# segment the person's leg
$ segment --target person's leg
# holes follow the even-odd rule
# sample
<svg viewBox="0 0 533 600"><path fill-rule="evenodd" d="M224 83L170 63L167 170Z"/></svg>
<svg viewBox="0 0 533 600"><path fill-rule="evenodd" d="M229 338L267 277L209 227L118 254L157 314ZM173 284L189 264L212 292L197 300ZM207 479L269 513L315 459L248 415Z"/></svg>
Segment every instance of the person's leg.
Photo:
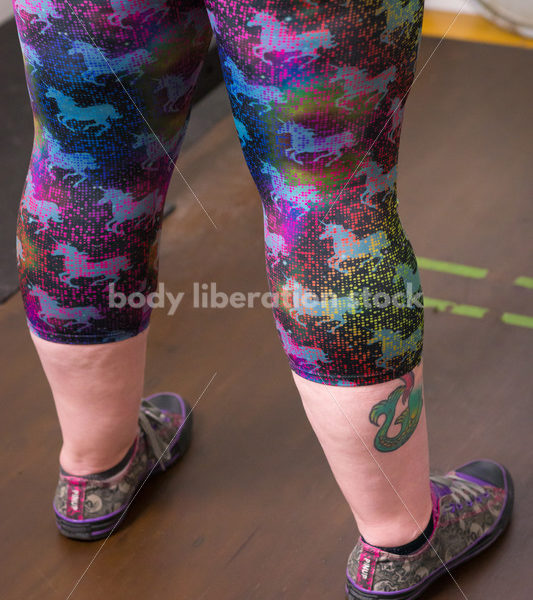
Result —
<svg viewBox="0 0 533 600"><path fill-rule="evenodd" d="M513 485L507 469L491 461L474 461L442 477L429 477L427 435L423 401L421 364L423 311L416 259L401 226L396 209L396 174L403 105L413 79L422 19L422 0L350 0L319 2L312 0L208 0L238 131L248 165L263 200L268 277L271 289L282 298L274 313L276 324L307 413L362 534L348 560L346 591L352 600L411 600L450 567L473 556L493 542L508 525L513 505Z"/></svg>
<svg viewBox="0 0 533 600"><path fill-rule="evenodd" d="M355 388L327 386L310 381L294 374L295 381L302 398L307 416L323 448L333 473L354 514L361 535L368 541L379 546L396 547L416 539L426 527L430 518L432 505L430 496L428 443L424 409L422 405L422 366L420 365L404 378L384 383ZM414 411L403 413L407 424L400 426L393 424L394 416L408 410L407 405ZM382 403L373 422L369 418L371 412ZM404 395L407 399L403 405Z"/></svg>
<svg viewBox="0 0 533 600"><path fill-rule="evenodd" d="M114 343L90 345L70 345L50 342L32 334L32 339L38 352L44 370L51 387L62 431L63 443L60 455L60 463L64 471L82 476L107 470L121 461L132 445L138 433L138 413L143 387L148 328L134 337Z"/></svg>
<svg viewBox="0 0 533 600"><path fill-rule="evenodd" d="M157 278L157 251L164 199L185 129L194 86L211 34L204 7L196 0L144 3L107 1L80 5L62 0L48 0L38 6L33 1L15 0L15 11L35 121L35 142L19 214L17 249L22 295L34 341L53 393L64 439L60 462L66 472L82 475L103 471L120 461L132 445L138 430L137 422L143 382L149 307L138 302L155 289ZM137 305L125 302L132 293Z"/></svg>
<svg viewBox="0 0 533 600"><path fill-rule="evenodd" d="M210 18L218 39L221 61L245 157L263 200L268 275L271 291L280 295L280 305L274 309L276 324L307 413L338 482L351 507L363 536L376 545L395 546L411 542L427 527L431 512L426 424L423 406L421 356L423 317L416 260L397 215L396 176L402 110L413 77L421 25L422 1L396 2L393 11L382 6L381 0L342 2L208 0Z"/></svg>

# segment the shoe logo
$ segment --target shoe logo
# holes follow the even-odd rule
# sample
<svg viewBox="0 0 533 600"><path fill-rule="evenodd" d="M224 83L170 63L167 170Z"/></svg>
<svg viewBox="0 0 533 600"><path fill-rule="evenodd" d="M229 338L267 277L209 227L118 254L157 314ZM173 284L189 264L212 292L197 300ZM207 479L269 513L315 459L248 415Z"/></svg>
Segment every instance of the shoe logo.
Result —
<svg viewBox="0 0 533 600"><path fill-rule="evenodd" d="M75 511L77 511L79 506L79 498L80 494L79 489L75 488L72 490L71 497L71 508Z"/></svg>
<svg viewBox="0 0 533 600"><path fill-rule="evenodd" d="M363 579L367 579L368 577L371 564L371 560L367 557L364 558L363 564L361 568L361 576Z"/></svg>
<svg viewBox="0 0 533 600"><path fill-rule="evenodd" d="M85 492L87 484L87 480L77 480L73 481L69 481L67 490L66 507L67 516L79 520L83 518Z"/></svg>

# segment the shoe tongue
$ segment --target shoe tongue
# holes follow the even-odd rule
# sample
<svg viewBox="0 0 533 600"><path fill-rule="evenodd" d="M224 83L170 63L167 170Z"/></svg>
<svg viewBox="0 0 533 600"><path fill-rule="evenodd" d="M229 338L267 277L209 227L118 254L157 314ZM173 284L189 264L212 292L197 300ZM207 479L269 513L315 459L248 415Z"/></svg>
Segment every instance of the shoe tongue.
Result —
<svg viewBox="0 0 533 600"><path fill-rule="evenodd" d="M444 483L440 481L435 481L431 480L431 485L433 492L436 498L439 499L444 496L453 493L450 487Z"/></svg>
<svg viewBox="0 0 533 600"><path fill-rule="evenodd" d="M153 415L149 411L141 410L139 414L139 424L146 443L155 459L160 462L160 465L163 470L165 469L164 460L169 460L171 457L169 446L166 442L160 435L158 431L160 425L165 421L156 417L155 422L152 419Z"/></svg>

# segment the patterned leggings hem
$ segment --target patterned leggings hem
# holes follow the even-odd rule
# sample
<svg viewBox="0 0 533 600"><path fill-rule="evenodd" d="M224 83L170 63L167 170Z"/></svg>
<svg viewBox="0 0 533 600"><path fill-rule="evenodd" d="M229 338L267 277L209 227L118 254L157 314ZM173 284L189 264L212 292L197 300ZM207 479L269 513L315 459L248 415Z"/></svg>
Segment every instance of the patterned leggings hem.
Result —
<svg viewBox="0 0 533 600"><path fill-rule="evenodd" d="M290 361L290 367L292 371L304 379L320 384L338 387L355 387L371 385L392 381L401 377L416 368L421 362L421 357L417 362L406 364L402 369L383 371L383 373L368 376L364 376L341 374L338 375L330 373L320 375L312 371L306 371L300 368Z"/></svg>
<svg viewBox="0 0 533 600"><path fill-rule="evenodd" d="M50 342L62 344L77 345L91 345L111 343L122 341L135 337L140 334L148 328L148 323L144 325L139 329L134 331L120 331L115 333L110 332L108 336L104 337L100 334L96 335L92 334L62 333L45 331L35 326L27 319L28 327L31 333L40 338Z"/></svg>

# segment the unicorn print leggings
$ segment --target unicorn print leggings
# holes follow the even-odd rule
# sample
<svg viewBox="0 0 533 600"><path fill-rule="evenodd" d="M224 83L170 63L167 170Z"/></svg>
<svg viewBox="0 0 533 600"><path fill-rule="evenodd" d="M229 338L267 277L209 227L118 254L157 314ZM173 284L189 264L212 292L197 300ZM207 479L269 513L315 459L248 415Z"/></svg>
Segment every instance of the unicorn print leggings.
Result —
<svg viewBox="0 0 533 600"><path fill-rule="evenodd" d="M109 291L148 294L157 287L158 245L165 196L186 128L195 84L214 31L239 139L249 168L262 198L267 272L273 298L275 324L292 369L304 378L329 385L367 385L398 378L420 362L423 332L423 311L416 259L398 218L396 179L402 113L413 78L421 31L423 0L205 0L120 0L13 0L35 123L34 145L20 207L17 234L17 252L22 295L31 331L43 339L66 344L109 343L137 335L149 324L150 308L110 307Z"/></svg>

